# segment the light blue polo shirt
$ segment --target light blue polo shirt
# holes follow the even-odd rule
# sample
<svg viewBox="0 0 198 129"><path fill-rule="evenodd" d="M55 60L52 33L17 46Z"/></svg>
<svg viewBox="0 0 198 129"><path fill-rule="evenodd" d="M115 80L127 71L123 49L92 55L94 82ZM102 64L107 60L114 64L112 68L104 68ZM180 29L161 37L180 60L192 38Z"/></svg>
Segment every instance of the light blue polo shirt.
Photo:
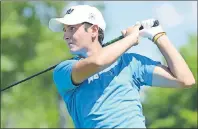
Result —
<svg viewBox="0 0 198 129"><path fill-rule="evenodd" d="M119 59L110 66L102 71L90 77L82 83L77 87L72 84L71 79L71 73L72 67L79 59L75 59L69 60L62 62L55 68L53 76L55 83L59 93L65 101L68 111L72 118L76 128L145 128L145 118L142 111L142 106L140 100L140 96L139 91L141 86L146 85L152 86L152 76L153 70L156 65L161 63L152 60L144 56L138 54L130 53L124 53Z"/></svg>

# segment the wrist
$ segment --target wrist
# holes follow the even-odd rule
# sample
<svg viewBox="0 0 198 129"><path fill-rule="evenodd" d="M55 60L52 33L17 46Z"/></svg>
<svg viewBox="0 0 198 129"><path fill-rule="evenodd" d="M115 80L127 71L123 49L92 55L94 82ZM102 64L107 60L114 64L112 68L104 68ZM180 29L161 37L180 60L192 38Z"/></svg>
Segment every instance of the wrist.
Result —
<svg viewBox="0 0 198 129"><path fill-rule="evenodd" d="M165 32L161 32L157 34L153 37L152 41L156 44L161 40L158 39L162 39L160 38L166 36L166 33Z"/></svg>
<svg viewBox="0 0 198 129"><path fill-rule="evenodd" d="M161 35L156 41L155 44L157 45L162 44L167 41L168 41L168 39L167 35L163 34L165 35Z"/></svg>
<svg viewBox="0 0 198 129"><path fill-rule="evenodd" d="M139 37L135 35L131 35L131 42L132 40L131 45L133 46L137 45L138 41L138 39Z"/></svg>
<svg viewBox="0 0 198 129"><path fill-rule="evenodd" d="M138 37L133 34L129 34L131 35L127 35L125 38L127 43L128 42L130 45L131 46L135 46L133 45L137 44L138 41Z"/></svg>

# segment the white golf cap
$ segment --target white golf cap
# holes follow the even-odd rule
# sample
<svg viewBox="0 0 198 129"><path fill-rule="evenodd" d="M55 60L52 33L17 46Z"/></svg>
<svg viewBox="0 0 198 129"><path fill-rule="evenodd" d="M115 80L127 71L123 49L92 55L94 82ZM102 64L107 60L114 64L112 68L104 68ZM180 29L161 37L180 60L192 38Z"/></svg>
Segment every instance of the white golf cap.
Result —
<svg viewBox="0 0 198 129"><path fill-rule="evenodd" d="M69 9L67 11L64 17L62 18L52 18L49 22L49 27L52 31L57 32L63 31L63 25L72 25L79 24L85 22L91 23L92 24L97 25L104 31L105 31L106 25L105 21L102 14L101 13L96 7L94 7L87 5L76 5L78 6L73 6Z"/></svg>

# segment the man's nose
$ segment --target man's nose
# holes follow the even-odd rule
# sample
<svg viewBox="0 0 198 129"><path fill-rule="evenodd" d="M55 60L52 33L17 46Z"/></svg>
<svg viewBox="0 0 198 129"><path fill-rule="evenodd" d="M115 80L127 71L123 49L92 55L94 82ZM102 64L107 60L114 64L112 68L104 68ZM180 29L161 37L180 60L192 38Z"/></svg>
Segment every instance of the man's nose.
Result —
<svg viewBox="0 0 198 129"><path fill-rule="evenodd" d="M64 40L69 40L70 38L69 34L65 32L64 35Z"/></svg>

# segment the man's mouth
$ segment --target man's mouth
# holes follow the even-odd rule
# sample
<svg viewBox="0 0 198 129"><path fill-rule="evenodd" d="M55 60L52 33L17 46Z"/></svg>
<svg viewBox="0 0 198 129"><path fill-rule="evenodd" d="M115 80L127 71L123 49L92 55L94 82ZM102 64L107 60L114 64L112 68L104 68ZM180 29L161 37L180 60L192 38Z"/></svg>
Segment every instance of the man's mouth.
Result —
<svg viewBox="0 0 198 129"><path fill-rule="evenodd" d="M71 47L75 44L72 43L68 43L68 46Z"/></svg>

